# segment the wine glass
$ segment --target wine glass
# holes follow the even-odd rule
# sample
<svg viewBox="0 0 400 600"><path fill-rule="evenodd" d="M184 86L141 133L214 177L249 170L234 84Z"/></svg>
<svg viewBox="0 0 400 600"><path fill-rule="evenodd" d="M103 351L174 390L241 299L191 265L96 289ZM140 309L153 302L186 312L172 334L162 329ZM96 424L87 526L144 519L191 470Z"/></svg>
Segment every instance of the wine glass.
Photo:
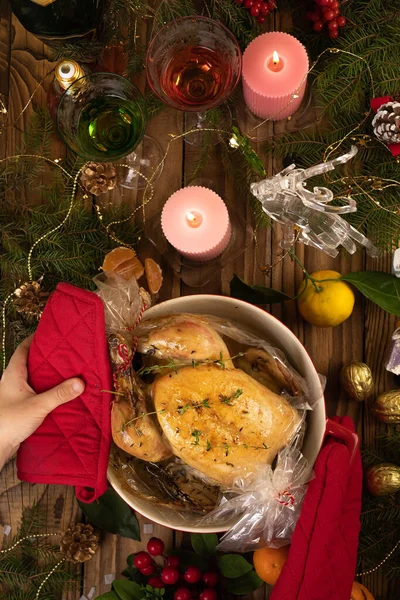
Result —
<svg viewBox="0 0 400 600"><path fill-rule="evenodd" d="M84 159L102 162L119 160L127 156L136 148L143 138L147 122L147 113L143 97L139 90L129 81L123 77L112 73L92 73L75 81L64 93L60 100L57 110L57 124L60 135L70 149Z"/></svg>
<svg viewBox="0 0 400 600"><path fill-rule="evenodd" d="M208 126L205 112L220 105L230 97L240 78L242 61L240 48L234 36L224 25L207 17L193 16L180 18L165 25L155 36L150 43L146 57L146 69L148 82L152 90L164 103L181 111L187 111L186 126L189 130L196 129L200 132ZM195 144L199 136L195 133L196 141L189 140Z"/></svg>

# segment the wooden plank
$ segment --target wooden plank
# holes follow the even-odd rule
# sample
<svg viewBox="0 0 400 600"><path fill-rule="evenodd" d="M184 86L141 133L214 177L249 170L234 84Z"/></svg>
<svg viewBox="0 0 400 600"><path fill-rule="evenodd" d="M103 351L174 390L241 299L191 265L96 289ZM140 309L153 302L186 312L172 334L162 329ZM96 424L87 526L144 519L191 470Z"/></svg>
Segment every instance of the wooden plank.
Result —
<svg viewBox="0 0 400 600"><path fill-rule="evenodd" d="M373 449L378 447L377 435L387 433L387 426L376 419L370 409L376 396L380 393L394 388L392 375L385 370L385 361L389 351L391 337L395 327L395 317L379 308L371 302L366 302L365 309L365 361L372 370L375 384L374 395L364 404L363 423L363 443L365 447ZM362 577L362 582L373 595L383 598L398 598L400 594L400 581L393 580L389 583L385 577L385 567L367 576ZM379 259L367 259L366 266L368 270L380 270L391 273L391 256L387 255Z"/></svg>

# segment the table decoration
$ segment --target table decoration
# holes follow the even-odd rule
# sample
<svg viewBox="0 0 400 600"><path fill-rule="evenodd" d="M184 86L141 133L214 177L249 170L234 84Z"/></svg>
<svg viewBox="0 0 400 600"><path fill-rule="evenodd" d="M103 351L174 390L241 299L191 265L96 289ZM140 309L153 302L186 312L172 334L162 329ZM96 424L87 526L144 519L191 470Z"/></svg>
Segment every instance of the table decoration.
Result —
<svg viewBox="0 0 400 600"><path fill-rule="evenodd" d="M270 217L283 225L284 229L283 239L280 244L283 249L293 246L295 240L320 249L333 257L338 255L338 248L341 244L352 255L356 250L355 241L365 247L369 255L375 258L378 254L377 248L363 235L342 218L341 214L351 213L357 211L356 202L351 199L345 200L345 204L338 206L329 204L334 198L332 191L324 187L314 187L313 193L306 188L306 179L334 170L338 165L348 162L357 154L358 150L356 146L352 146L349 152L337 158L306 169L296 169L296 165L291 165L279 173L270 178L251 184L251 191L261 203L263 209ZM294 232L298 229L299 235Z"/></svg>
<svg viewBox="0 0 400 600"><path fill-rule="evenodd" d="M189 186L174 193L167 201L162 211L161 220L162 231L169 242L181 255L192 260L203 262L217 258L227 247L231 239L232 231L228 210L222 198L211 190L200 186Z"/></svg>
<svg viewBox="0 0 400 600"><path fill-rule="evenodd" d="M389 424L400 424L400 393L399 389L393 389L393 390L381 393L377 397L371 409L374 414L379 421Z"/></svg>
<svg viewBox="0 0 400 600"><path fill-rule="evenodd" d="M368 399L371 395L373 390L374 384L372 373L368 365L362 362L353 362L344 365L340 372L340 381L342 388L350 399L360 402Z"/></svg>
<svg viewBox="0 0 400 600"><path fill-rule="evenodd" d="M307 19L313 23L313 30L318 33L323 31L325 25L327 25L328 34L331 39L336 39L339 35L341 27L342 28L347 24L346 17L340 14L341 7L340 2L336 0L315 0L312 7L307 13Z"/></svg>
<svg viewBox="0 0 400 600"><path fill-rule="evenodd" d="M249 247L253 240L253 230L250 224L243 219L233 205L225 200L224 202L228 215L226 222L230 224L230 234L228 239L229 227L221 239L222 243L214 252L214 257L204 260L198 255L184 256L170 244L162 229L162 211L156 214L145 223L145 235L184 283L190 287L202 287L214 278L219 271L238 257ZM185 222L184 226L192 231L189 225ZM204 245L209 246L205 239ZM219 250L225 245L224 250ZM215 257L216 250L218 253Z"/></svg>
<svg viewBox="0 0 400 600"><path fill-rule="evenodd" d="M261 35L251 42L244 52L242 74L244 99L250 111L260 118L274 121L286 118L294 114L301 104L305 90L309 64L307 53L303 45L295 38L287 33L279 32L270 32Z"/></svg>

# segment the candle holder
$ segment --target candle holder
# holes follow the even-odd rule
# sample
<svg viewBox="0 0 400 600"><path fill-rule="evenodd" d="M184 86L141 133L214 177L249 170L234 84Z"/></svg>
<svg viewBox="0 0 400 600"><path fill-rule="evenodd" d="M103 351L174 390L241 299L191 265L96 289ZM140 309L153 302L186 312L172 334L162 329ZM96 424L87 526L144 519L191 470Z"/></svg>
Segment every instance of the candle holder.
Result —
<svg viewBox="0 0 400 600"><path fill-rule="evenodd" d="M237 211L233 205L224 200L226 206L228 210L231 227L231 236L227 247L219 256L211 260L204 261L192 260L183 256L169 243L162 230L161 223L161 217L162 211L158 212L155 216L147 221L145 228L145 234L147 238L186 285L190 287L200 288L204 286L212 280L219 271L245 252L252 242L253 238L253 229Z"/></svg>
<svg viewBox="0 0 400 600"><path fill-rule="evenodd" d="M235 106L237 122L240 130L242 134L256 141L262 142L288 133L295 133L306 129L319 123L322 117L321 113L318 109L311 81L308 78L306 89L300 106L292 116L276 121L262 119L253 114L247 106L241 93L240 97Z"/></svg>

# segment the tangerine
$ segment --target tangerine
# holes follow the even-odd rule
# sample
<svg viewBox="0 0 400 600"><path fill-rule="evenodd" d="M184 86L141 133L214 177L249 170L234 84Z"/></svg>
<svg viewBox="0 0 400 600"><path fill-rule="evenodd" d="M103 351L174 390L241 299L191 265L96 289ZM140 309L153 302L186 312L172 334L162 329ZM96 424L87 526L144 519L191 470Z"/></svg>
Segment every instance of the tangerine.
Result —
<svg viewBox="0 0 400 600"><path fill-rule="evenodd" d="M374 598L367 588L360 583L354 580L351 592L351 596L350 600L374 600Z"/></svg>
<svg viewBox="0 0 400 600"><path fill-rule="evenodd" d="M102 268L104 272L113 272L121 275L124 279L128 280L134 277L139 280L144 273L144 267L133 249L125 247L117 247L111 251L105 256Z"/></svg>
<svg viewBox="0 0 400 600"><path fill-rule="evenodd" d="M352 313L355 301L354 293L350 286L344 281L340 280L341 274L335 271L327 270L323 270L311 274L310 277L314 280L314 284L308 277L302 283L299 289L297 300L297 304L299 311L303 318L311 324L322 327L330 327L337 326L348 318Z"/></svg>
<svg viewBox="0 0 400 600"><path fill-rule="evenodd" d="M163 279L162 275L162 271L159 265L151 258L147 258L145 261L145 273L148 286L149 290L151 294L157 294L162 286Z"/></svg>
<svg viewBox="0 0 400 600"><path fill-rule="evenodd" d="M255 550L253 557L254 568L257 574L262 580L271 585L275 585L279 577L288 555L290 546L289 545L277 548L264 548Z"/></svg>

